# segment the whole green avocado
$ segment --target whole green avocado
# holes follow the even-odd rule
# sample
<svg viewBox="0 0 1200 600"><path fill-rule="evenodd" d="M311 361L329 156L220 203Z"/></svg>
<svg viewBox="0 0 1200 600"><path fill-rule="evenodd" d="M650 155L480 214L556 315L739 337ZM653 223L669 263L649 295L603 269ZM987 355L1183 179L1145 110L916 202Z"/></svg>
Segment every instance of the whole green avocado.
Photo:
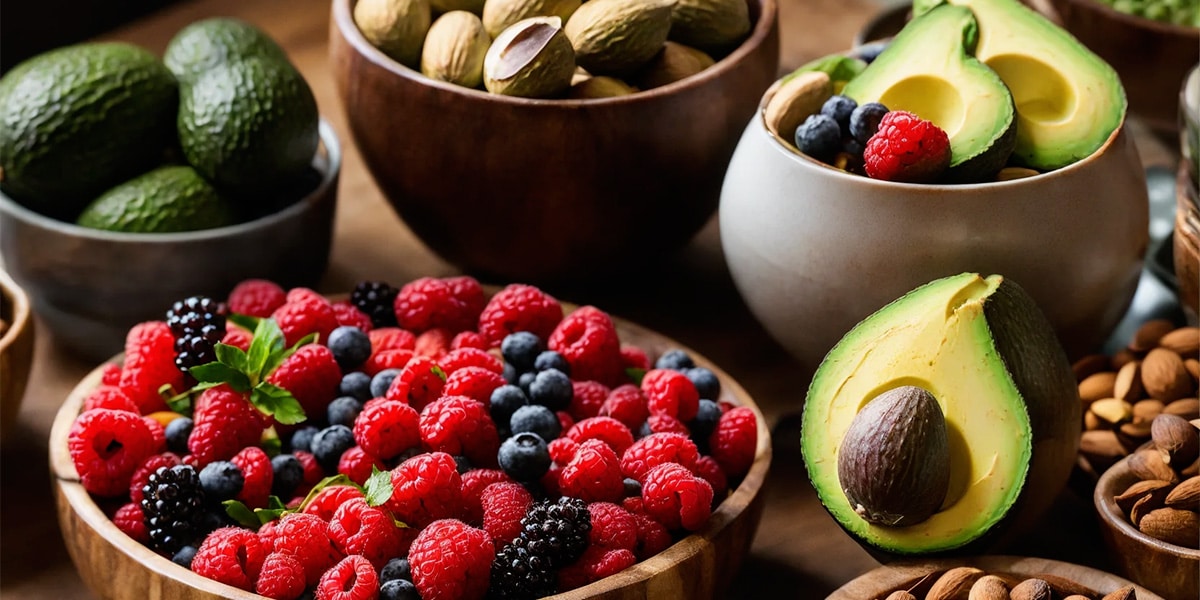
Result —
<svg viewBox="0 0 1200 600"><path fill-rule="evenodd" d="M215 17L194 22L181 30L171 39L164 53L163 61L167 68L181 81L188 81L221 64L253 57L263 57L287 62L288 58L284 50L272 39L253 25L238 19L226 17Z"/></svg>
<svg viewBox="0 0 1200 600"><path fill-rule="evenodd" d="M41 54L18 65L0 80L0 188L30 208L52 217L73 220L79 210L99 193L153 166L172 142L179 94L175 77L153 54L135 46L122 43L91 43L65 47Z"/></svg>
<svg viewBox="0 0 1200 600"><path fill-rule="evenodd" d="M76 221L78 225L89 228L121 232L154 233L183 232L222 227L236 223L233 207L215 188L188 166L163 166L110 189L87 206Z"/></svg>

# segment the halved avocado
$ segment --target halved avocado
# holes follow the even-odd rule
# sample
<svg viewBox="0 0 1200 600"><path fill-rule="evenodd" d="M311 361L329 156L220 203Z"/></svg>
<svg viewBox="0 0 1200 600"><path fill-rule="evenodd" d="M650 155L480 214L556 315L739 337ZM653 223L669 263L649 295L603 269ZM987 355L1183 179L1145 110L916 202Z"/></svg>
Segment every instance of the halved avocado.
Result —
<svg viewBox="0 0 1200 600"><path fill-rule="evenodd" d="M970 8L979 24L979 36L974 55L999 74L1013 95L1017 111L1016 146L1013 153L1014 161L1037 170L1051 170L1071 164L1090 155L1103 146L1124 119L1127 103L1123 87L1114 69L1066 31L1016 0L950 0L951 4ZM938 3L925 0L914 4L914 14L931 9Z"/></svg>
<svg viewBox="0 0 1200 600"><path fill-rule="evenodd" d="M1015 111L1012 96L996 73L970 55L977 38L976 20L969 9L943 4L911 21L863 72L848 82L842 93L860 103L880 102L889 109L908 111L934 123L948 133L951 149L951 162L945 177L948 181L974 182L988 180L1005 165L1013 149L1016 133Z"/></svg>
<svg viewBox="0 0 1200 600"><path fill-rule="evenodd" d="M1019 286L1001 277L966 273L934 281L918 288L876 312L851 330L828 354L819 367L809 389L802 419L802 453L812 483L824 507L851 536L868 548L890 556L979 551L1011 524L1020 529L1046 510L1065 483L1075 461L1080 431L1080 402L1067 358L1041 311ZM902 527L873 525L856 513L839 483L838 456L842 440L858 412L878 394L903 386L915 386L931 392L945 416L950 463L950 486L940 509L925 521Z"/></svg>

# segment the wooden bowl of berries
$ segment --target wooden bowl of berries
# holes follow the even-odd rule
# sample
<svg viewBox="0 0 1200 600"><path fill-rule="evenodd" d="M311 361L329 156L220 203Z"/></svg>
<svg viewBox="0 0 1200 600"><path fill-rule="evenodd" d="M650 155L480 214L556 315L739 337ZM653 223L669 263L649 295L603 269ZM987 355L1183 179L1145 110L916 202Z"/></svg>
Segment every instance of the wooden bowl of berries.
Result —
<svg viewBox="0 0 1200 600"><path fill-rule="evenodd" d="M6 271L0 270L0 430L9 430L16 421L33 360L35 325L28 297L22 289L14 283Z"/></svg>
<svg viewBox="0 0 1200 600"><path fill-rule="evenodd" d="M714 597L728 586L752 540L764 504L761 490L771 459L769 432L756 405L740 386L710 361L658 334L590 307L567 306L531 285L485 291L473 278L419 279L397 289L381 282L361 282L348 298L332 301L304 288L286 290L264 279L242 282L224 302L200 297L179 301L164 320L140 323L126 335L126 352L88 375L63 403L49 441L59 518L70 554L88 587L104 598L332 598L344 593L363 598L526 598L557 594L562 598Z"/></svg>
<svg viewBox="0 0 1200 600"><path fill-rule="evenodd" d="M1110 333L1133 297L1147 242L1147 201L1143 171L1130 136L1124 132L1125 100L1115 73L1068 35L1011 0L980 0L967 7L943 3L914 18L870 64L854 56L833 55L816 61L783 78L767 91L731 162L721 195L720 220L723 248L736 285L757 319L808 368L813 369L842 333L892 299L923 282L961 272L999 273L1019 283L1038 302L1072 357L1096 346ZM1038 32L1039 43L1009 47L985 42L1023 39L1021 35L974 39L987 26ZM1059 55L1071 56L1075 67L1026 78L1039 65L1058 62ZM1045 89L1030 84L1035 81L1053 82Z"/></svg>

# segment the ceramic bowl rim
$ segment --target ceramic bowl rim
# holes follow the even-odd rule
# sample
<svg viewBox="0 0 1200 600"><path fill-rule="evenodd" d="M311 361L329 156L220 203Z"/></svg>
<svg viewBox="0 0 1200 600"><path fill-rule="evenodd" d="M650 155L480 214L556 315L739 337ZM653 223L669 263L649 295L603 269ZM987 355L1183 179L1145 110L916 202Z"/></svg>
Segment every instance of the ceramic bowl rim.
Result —
<svg viewBox="0 0 1200 600"><path fill-rule="evenodd" d="M330 122L321 116L318 127L320 144L314 158L321 156L323 147L327 165L321 171L321 180L316 188L284 209L253 220L222 227L185 232L161 233L137 233L108 231L88 228L48 217L23 206L4 193L0 191L0 215L9 215L18 220L42 230L48 230L62 235L100 242L123 244L142 243L159 243L163 244L200 242L223 238L241 236L257 230L267 229L278 223L289 221L310 210L330 189L338 178L343 158L341 145L337 135Z"/></svg>
<svg viewBox="0 0 1200 600"><path fill-rule="evenodd" d="M0 269L0 295L6 296L12 304L13 319L8 328L0 338L0 354L7 352L25 332L30 325L32 317L32 306L27 294L11 277L6 270Z"/></svg>
<svg viewBox="0 0 1200 600"><path fill-rule="evenodd" d="M1127 521L1114 500L1115 490L1110 489L1118 478L1131 474L1127 464L1131 457L1127 456L1113 465L1102 474L1096 483L1093 494L1094 504L1102 522L1120 534L1137 541L1149 551L1157 551L1200 563L1200 550L1187 548L1159 540L1148 535L1135 528Z"/></svg>
<svg viewBox="0 0 1200 600"><path fill-rule="evenodd" d="M478 100L525 107L547 107L571 110L584 106L620 105L651 101L693 88L697 88L733 70L767 41L777 22L777 0L755 0L760 8L760 14L749 35L731 52L713 65L696 74L665 85L622 96L579 99L542 99L507 96L436 80L427 77L418 71L400 63L370 44L354 22L351 5L359 0L333 0L333 23L347 44L354 52L390 74L413 83Z"/></svg>

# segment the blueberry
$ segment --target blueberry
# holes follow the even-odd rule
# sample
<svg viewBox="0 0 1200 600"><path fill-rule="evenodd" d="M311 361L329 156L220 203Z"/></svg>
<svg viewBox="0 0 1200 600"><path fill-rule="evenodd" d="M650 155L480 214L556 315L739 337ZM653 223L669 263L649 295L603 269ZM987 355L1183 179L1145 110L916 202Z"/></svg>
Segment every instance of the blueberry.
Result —
<svg viewBox="0 0 1200 600"><path fill-rule="evenodd" d="M852 137L864 147L872 136L877 132L880 122L888 110L885 106L879 103L874 102L861 105L852 112L849 123L849 131Z"/></svg>
<svg viewBox="0 0 1200 600"><path fill-rule="evenodd" d="M273 473L272 488L272 494L282 498L289 498L296 489L303 482L304 476L303 466L295 456L290 454L279 454L271 459Z"/></svg>
<svg viewBox="0 0 1200 600"><path fill-rule="evenodd" d="M381 584L379 592L379 600L421 600L419 593L412 582L401 579L397 579L384 582Z"/></svg>
<svg viewBox="0 0 1200 600"><path fill-rule="evenodd" d="M236 524L226 513L222 505L218 504L216 506L201 513L198 526L199 532L208 533L220 528Z"/></svg>
<svg viewBox="0 0 1200 600"><path fill-rule="evenodd" d="M244 475L238 466L230 461L215 461L205 466L200 472L199 477L206 500L217 503L234 498L242 490L244 483Z"/></svg>
<svg viewBox="0 0 1200 600"><path fill-rule="evenodd" d="M534 370L539 372L551 369L555 369L565 374L570 375L570 366L564 356L557 352L552 350L547 350L540 353L534 361Z"/></svg>
<svg viewBox="0 0 1200 600"><path fill-rule="evenodd" d="M540 405L529 405L517 409L510 420L510 431L515 435L527 432L535 433L545 440L554 440L561 434L561 423L555 413L547 407Z"/></svg>
<svg viewBox="0 0 1200 600"><path fill-rule="evenodd" d="M501 353L505 361L511 364L520 372L528 371L533 368L535 358L544 348L542 341L537 335L524 331L519 331L506 336L501 343Z"/></svg>
<svg viewBox="0 0 1200 600"><path fill-rule="evenodd" d="M508 424L512 416L520 407L528 405L529 401L525 393L519 388L513 385L504 385L495 389L490 396L490 413L494 422L498 424Z"/></svg>
<svg viewBox="0 0 1200 600"><path fill-rule="evenodd" d="M343 371L348 371L361 365L371 356L371 343L367 334L357 327L351 326L339 326L331 332L326 342L336 361Z"/></svg>
<svg viewBox="0 0 1200 600"><path fill-rule="evenodd" d="M312 451L322 469L329 473L337 473L337 467L343 453L356 444L352 431L349 427L342 425L332 425L317 433L312 440Z"/></svg>
<svg viewBox="0 0 1200 600"><path fill-rule="evenodd" d="M292 433L288 446L291 451L302 451L311 453L312 449L312 441L319 430L317 427L309 425L301 428Z"/></svg>
<svg viewBox="0 0 1200 600"><path fill-rule="evenodd" d="M721 410L717 403L708 399L701 399L697 415L689 424L692 439L700 446L707 447L709 437L715 428L721 416Z"/></svg>
<svg viewBox="0 0 1200 600"><path fill-rule="evenodd" d="M536 377L537 373L530 371L522 373L518 378L517 384L524 392L529 393L531 384L532 384Z"/></svg>
<svg viewBox="0 0 1200 600"><path fill-rule="evenodd" d="M720 382L714 373L709 369L702 367L694 367L683 372L693 384L698 392L700 398L705 399L715 400L719 397L720 391Z"/></svg>
<svg viewBox="0 0 1200 600"><path fill-rule="evenodd" d="M365 373L356 371L347 374L343 377L339 385L338 396L350 396L358 399L364 402L373 398L370 387L372 378Z"/></svg>
<svg viewBox="0 0 1200 600"><path fill-rule="evenodd" d="M551 461L547 445L543 438L533 432L523 432L506 439L500 448L498 455L498 461L504 472L518 482L534 482L541 478L549 469Z"/></svg>
<svg viewBox="0 0 1200 600"><path fill-rule="evenodd" d="M467 457L459 455L456 455L452 457L456 464L456 470L461 475L471 470L472 466Z"/></svg>
<svg viewBox="0 0 1200 600"><path fill-rule="evenodd" d="M564 410L569 406L573 396L573 386L569 377L556 369L548 369L537 374L529 389L531 402L545 406L553 410Z"/></svg>
<svg viewBox="0 0 1200 600"><path fill-rule="evenodd" d="M381 570L379 576L379 581L384 582L395 580L402 580L411 581L412 577L411 568L410 564L407 558L392 558Z"/></svg>
<svg viewBox="0 0 1200 600"><path fill-rule="evenodd" d="M859 46L851 51L850 57L858 58L868 64L872 63L889 44L891 40L882 40L867 43Z"/></svg>
<svg viewBox="0 0 1200 600"><path fill-rule="evenodd" d="M190 570L192 561L198 550L197 546L185 545L173 555L171 560L175 563Z"/></svg>
<svg viewBox="0 0 1200 600"><path fill-rule="evenodd" d="M401 373L400 369L391 368L383 370L376 374L371 381L369 389L372 398L384 397L393 380Z"/></svg>
<svg viewBox="0 0 1200 600"><path fill-rule="evenodd" d="M848 137L843 140L842 151L847 154L858 159L862 157L866 146L853 137Z"/></svg>
<svg viewBox="0 0 1200 600"><path fill-rule="evenodd" d="M635 438L640 439L646 437L654 433L650 426L649 420L643 422L635 433Z"/></svg>
<svg viewBox="0 0 1200 600"><path fill-rule="evenodd" d="M188 440L194 427L194 423L193 419L186 417L178 417L168 423L165 429L165 433L168 449L172 452L182 455L189 453L188 444Z"/></svg>
<svg viewBox="0 0 1200 600"><path fill-rule="evenodd" d="M624 493L625 497L640 497L642 494L642 484L635 479L629 478L625 478L623 482L624 486Z"/></svg>
<svg viewBox="0 0 1200 600"><path fill-rule="evenodd" d="M353 397L348 396L344 396L334 399L327 407L327 420L330 425L344 425L352 428L355 420L363 408L363 402Z"/></svg>
<svg viewBox="0 0 1200 600"><path fill-rule="evenodd" d="M836 122L840 129L841 135L849 135L850 119L853 112L858 104L852 99L848 97L840 95L835 95L826 100L818 113L828 116Z"/></svg>
<svg viewBox="0 0 1200 600"><path fill-rule="evenodd" d="M677 349L673 349L662 354L655 362L654 368L659 369L667 369L681 371L694 367L694 363L691 357L684 351Z"/></svg>
<svg viewBox="0 0 1200 600"><path fill-rule="evenodd" d="M841 131L839 125L831 117L821 114L815 114L809 116L797 129L795 135L796 147L802 152L817 160L828 163L834 158L841 147Z"/></svg>
<svg viewBox="0 0 1200 600"><path fill-rule="evenodd" d="M503 365L502 375L505 381L510 384L514 384L518 381L519 374L515 367L511 364L506 362Z"/></svg>

